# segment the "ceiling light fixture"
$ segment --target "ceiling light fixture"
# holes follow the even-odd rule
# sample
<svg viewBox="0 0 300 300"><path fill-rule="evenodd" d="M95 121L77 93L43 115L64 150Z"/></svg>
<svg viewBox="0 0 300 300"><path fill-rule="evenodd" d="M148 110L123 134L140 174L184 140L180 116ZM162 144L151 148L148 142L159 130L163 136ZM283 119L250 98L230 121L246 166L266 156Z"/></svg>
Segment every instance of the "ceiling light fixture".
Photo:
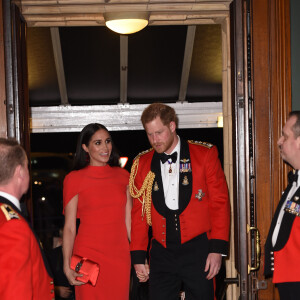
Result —
<svg viewBox="0 0 300 300"><path fill-rule="evenodd" d="M118 33L121 34L131 34L139 31L146 27L148 24L148 17L149 17L148 13L142 12L109 12L104 14L105 22L106 26L113 31Z"/></svg>

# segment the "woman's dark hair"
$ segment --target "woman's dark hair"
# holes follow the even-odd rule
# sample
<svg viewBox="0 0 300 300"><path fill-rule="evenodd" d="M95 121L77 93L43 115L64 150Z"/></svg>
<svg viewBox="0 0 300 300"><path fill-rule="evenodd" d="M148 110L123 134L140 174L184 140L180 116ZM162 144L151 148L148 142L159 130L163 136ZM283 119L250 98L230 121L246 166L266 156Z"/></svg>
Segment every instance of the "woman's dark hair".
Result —
<svg viewBox="0 0 300 300"><path fill-rule="evenodd" d="M83 151L82 144L84 144L88 147L92 137L98 130L103 130L107 131L110 136L109 130L108 132L107 128L103 125L98 123L93 123L86 125L82 130L78 138L76 151L74 160L74 164L73 169L75 170L79 170L89 165L89 161L87 152ZM119 161L120 156L119 155L117 150L112 140L111 141L112 145L112 149L110 157L108 163L108 165L113 166L120 166Z"/></svg>

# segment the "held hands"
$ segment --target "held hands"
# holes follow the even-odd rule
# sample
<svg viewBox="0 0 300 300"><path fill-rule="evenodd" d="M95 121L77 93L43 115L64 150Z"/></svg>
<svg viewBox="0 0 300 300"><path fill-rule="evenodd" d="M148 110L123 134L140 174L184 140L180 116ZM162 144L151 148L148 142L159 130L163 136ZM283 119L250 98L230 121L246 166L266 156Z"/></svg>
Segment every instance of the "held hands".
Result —
<svg viewBox="0 0 300 300"><path fill-rule="evenodd" d="M137 276L139 280L139 282L146 282L149 278L149 266L146 262L146 264L135 264L134 266L136 273Z"/></svg>
<svg viewBox="0 0 300 300"><path fill-rule="evenodd" d="M213 278L218 274L221 267L222 259L222 255L218 253L209 253L208 257L207 258L204 272L209 272L206 278L209 280ZM139 282L146 282L149 278L149 266L146 262L146 264L135 264L134 266Z"/></svg>
<svg viewBox="0 0 300 300"><path fill-rule="evenodd" d="M206 261L205 270L203 271L208 272L209 270L209 272L206 278L209 280L216 276L218 274L221 267L222 259L222 255L218 253L209 253L209 254Z"/></svg>
<svg viewBox="0 0 300 300"><path fill-rule="evenodd" d="M55 286L55 294L61 298L69 298L72 292L71 288L63 286Z"/></svg>
<svg viewBox="0 0 300 300"><path fill-rule="evenodd" d="M86 283L76 280L76 277L82 277L83 275L76 272L70 268L68 267L66 268L65 266L64 271L64 272L71 286L72 285L79 285L77 286L82 285Z"/></svg>

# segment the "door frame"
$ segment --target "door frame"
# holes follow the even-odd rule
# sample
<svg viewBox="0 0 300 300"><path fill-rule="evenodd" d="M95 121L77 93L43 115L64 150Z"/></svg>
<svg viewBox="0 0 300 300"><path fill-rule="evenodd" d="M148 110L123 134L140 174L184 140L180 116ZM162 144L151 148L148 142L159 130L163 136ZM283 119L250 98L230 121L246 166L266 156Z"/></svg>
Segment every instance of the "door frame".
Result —
<svg viewBox="0 0 300 300"><path fill-rule="evenodd" d="M251 30L252 34L251 47L252 53L253 95L255 103L254 117L255 121L254 126L255 154L255 174L256 182L255 191L256 195L257 225L261 234L261 243L263 246L267 233L281 191L286 184L287 167L282 163L277 150L276 141L280 134L282 126L286 119L291 107L290 40L290 23L289 0L251 0ZM224 130L224 168L229 185L230 196L233 200L233 177L234 162L232 146L233 139L232 132L232 118L235 114L232 110L231 101L223 102ZM230 46L230 27L229 18L222 21L222 38L229 49L223 49L227 55L223 62L223 66L226 76L223 77L223 91L231 100L231 73ZM270 280L268 280L268 289L259 291L260 299L279 299ZM236 274L233 247L231 247L230 259L227 263L227 277L235 278ZM239 289L232 286L227 293L227 299L237 299ZM7 136L7 120L1 117L1 136ZM1 100L0 107L6 107L6 93L0 93ZM5 73L2 66L0 81L1 86L5 86ZM264 279L262 275L263 267L257 272L257 282ZM232 228L231 233L231 244L234 237ZM3 51L5 42L0 45ZM255 289L259 286L252 282ZM2 4L9 0L0 0ZM243 190L244 194L248 192L247 188ZM235 0L242 3L246 2L242 0ZM262 251L262 262L264 253ZM1 16L3 18L3 10ZM3 30L1 21L1 29Z"/></svg>

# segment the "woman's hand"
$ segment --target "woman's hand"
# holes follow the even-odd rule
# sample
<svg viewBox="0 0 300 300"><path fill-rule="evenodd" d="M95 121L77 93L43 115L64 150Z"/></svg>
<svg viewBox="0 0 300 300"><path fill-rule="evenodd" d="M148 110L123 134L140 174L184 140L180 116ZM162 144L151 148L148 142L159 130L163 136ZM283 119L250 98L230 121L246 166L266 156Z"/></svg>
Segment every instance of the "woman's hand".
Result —
<svg viewBox="0 0 300 300"><path fill-rule="evenodd" d="M76 280L76 277L82 277L83 275L76 272L70 268L68 267L69 268L64 268L64 272L70 284L70 285L79 286L85 284L84 282Z"/></svg>
<svg viewBox="0 0 300 300"><path fill-rule="evenodd" d="M149 278L149 265L147 264L135 264L134 266L136 273L136 275L139 280L139 282L146 282Z"/></svg>

